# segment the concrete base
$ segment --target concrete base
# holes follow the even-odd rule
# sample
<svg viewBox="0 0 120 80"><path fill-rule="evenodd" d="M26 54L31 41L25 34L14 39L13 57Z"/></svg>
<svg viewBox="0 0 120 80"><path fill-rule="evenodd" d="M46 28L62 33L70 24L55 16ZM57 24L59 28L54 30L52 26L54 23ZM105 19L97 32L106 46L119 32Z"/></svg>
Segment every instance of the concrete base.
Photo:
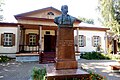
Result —
<svg viewBox="0 0 120 80"><path fill-rule="evenodd" d="M21 62L26 62L35 61L39 61L39 54L16 54L16 61Z"/></svg>

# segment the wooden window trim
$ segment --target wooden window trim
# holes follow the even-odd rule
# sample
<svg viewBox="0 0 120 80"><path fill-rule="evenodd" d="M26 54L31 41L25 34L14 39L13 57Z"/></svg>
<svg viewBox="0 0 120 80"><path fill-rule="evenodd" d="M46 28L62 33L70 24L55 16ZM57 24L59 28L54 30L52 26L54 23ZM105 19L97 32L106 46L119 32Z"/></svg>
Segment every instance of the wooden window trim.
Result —
<svg viewBox="0 0 120 80"><path fill-rule="evenodd" d="M94 37L98 37L99 39L99 40L98 44L101 45L101 37L99 36L93 36L92 39L92 46L94 47L98 47L94 45Z"/></svg>
<svg viewBox="0 0 120 80"><path fill-rule="evenodd" d="M1 46L8 47L16 46L15 45L15 34L11 33L5 33L1 34ZM12 34L12 45L4 45L4 34Z"/></svg>
<svg viewBox="0 0 120 80"><path fill-rule="evenodd" d="M86 36L82 35L78 35L81 36L83 36L83 45L81 46L79 44L79 47L84 47L86 46ZM78 41L79 41L79 40L78 39Z"/></svg>
<svg viewBox="0 0 120 80"><path fill-rule="evenodd" d="M39 45L39 35L34 33L28 33L30 34L26 34L26 45L29 46L35 46ZM36 41L35 45L30 45L30 43L29 38L30 40L29 36L32 35L36 35Z"/></svg>

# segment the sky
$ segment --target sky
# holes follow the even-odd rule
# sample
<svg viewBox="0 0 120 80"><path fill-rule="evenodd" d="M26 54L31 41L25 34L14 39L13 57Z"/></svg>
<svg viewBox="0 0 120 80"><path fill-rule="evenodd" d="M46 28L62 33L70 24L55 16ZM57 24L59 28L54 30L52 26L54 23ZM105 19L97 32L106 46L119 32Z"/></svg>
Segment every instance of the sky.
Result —
<svg viewBox="0 0 120 80"><path fill-rule="evenodd" d="M15 22L14 15L17 15L18 14L27 12L32 11L39 9L45 8L47 7L51 7L51 6L59 10L60 10L62 5L68 5L69 11L68 9L68 14L72 15L72 16L76 17L81 16L79 17L91 18L96 20L96 19L98 15L96 11L97 6L98 2L97 1L99 0L5 0L5 5L3 6L4 12L3 12L5 19L5 21L10 22Z"/></svg>

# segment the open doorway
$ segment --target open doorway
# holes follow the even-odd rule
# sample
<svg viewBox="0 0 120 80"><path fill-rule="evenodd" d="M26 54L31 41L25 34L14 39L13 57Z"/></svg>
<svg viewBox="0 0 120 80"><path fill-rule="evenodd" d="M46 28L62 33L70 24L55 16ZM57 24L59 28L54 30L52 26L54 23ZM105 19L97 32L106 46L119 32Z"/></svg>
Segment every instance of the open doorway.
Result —
<svg viewBox="0 0 120 80"><path fill-rule="evenodd" d="M56 37L53 35L44 35L44 52L55 52L56 48Z"/></svg>

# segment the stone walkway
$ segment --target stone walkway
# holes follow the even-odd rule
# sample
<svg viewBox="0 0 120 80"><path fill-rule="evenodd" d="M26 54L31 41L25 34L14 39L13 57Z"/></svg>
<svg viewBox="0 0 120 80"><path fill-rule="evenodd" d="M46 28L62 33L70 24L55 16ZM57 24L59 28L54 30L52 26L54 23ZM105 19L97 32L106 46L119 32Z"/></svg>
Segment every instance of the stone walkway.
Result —
<svg viewBox="0 0 120 80"><path fill-rule="evenodd" d="M78 63L80 67L81 65L84 69L88 69L95 72L96 73L97 73L105 77L107 77L107 80L120 80L120 72L113 72L111 69L110 65L120 65L119 63L114 60L87 60L82 59L78 61L80 62Z"/></svg>
<svg viewBox="0 0 120 80"><path fill-rule="evenodd" d="M30 80L31 72L32 74L32 69L35 67L44 67L47 65L45 64L40 64L37 62L28 62L24 63L20 62L11 61L8 63L0 63L0 80ZM111 60L88 60L80 59L79 61L78 59L78 64L80 68L81 66L86 69L89 69L106 77L107 77L108 80L120 80L120 72L117 73L111 72L110 66L109 65L119 64L115 61Z"/></svg>
<svg viewBox="0 0 120 80"><path fill-rule="evenodd" d="M40 64L37 62L24 62L26 63L12 61L8 63L0 63L0 80L29 80L32 72L32 69L35 67L42 67L45 65Z"/></svg>

